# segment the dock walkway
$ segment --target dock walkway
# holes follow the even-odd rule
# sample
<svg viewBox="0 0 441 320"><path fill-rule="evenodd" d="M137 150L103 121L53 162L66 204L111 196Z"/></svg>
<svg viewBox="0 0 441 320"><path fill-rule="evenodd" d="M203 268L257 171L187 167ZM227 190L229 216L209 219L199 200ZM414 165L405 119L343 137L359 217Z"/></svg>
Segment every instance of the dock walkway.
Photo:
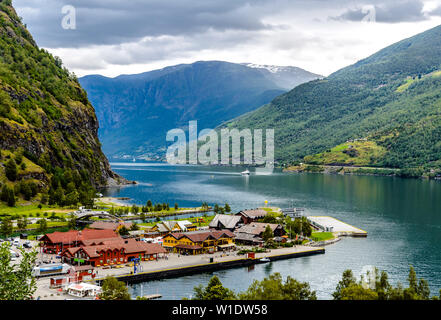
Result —
<svg viewBox="0 0 441 320"><path fill-rule="evenodd" d="M224 254L217 253L212 255L207 254L198 256L179 256L176 254L170 254L168 259L162 259L155 261L141 262L141 272L133 274L133 267L127 267L111 269L98 269L98 276L94 281L100 282L107 276L112 276L127 283L133 283L167 278L171 278L203 272L210 272L224 269L249 266L251 265L265 263L259 260L266 257L271 261L301 257L325 253L325 249L299 245L292 248L274 249L266 253L257 253L255 259L248 258L246 255L237 255L236 253ZM210 258L213 258L213 262L210 262Z"/></svg>
<svg viewBox="0 0 441 320"><path fill-rule="evenodd" d="M331 232L338 236L346 236L363 237L367 237L368 233L361 229L355 227L339 220L335 218L327 216L308 216L307 218L312 225L324 231Z"/></svg>

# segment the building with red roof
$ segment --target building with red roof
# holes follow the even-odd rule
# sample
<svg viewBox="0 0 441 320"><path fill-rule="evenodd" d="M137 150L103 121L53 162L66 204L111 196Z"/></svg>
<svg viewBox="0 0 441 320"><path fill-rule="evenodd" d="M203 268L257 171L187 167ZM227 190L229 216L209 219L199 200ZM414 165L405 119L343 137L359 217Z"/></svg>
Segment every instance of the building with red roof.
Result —
<svg viewBox="0 0 441 320"><path fill-rule="evenodd" d="M61 255L64 262L72 264L75 264L75 261L83 261L80 263L89 264L97 267L101 266L114 265L126 263L138 258L143 261L150 260L157 260L159 254L163 254L167 252L161 245L153 243L147 243L133 239L125 239L118 237L118 238L93 241L84 241L89 245L84 245L77 247L71 247L64 250Z"/></svg>
<svg viewBox="0 0 441 320"><path fill-rule="evenodd" d="M72 230L65 232L56 232L44 235L40 240L42 243L43 252L57 254L63 251L68 248L77 247L84 241L102 239L117 238L120 236L112 230L101 230L85 229L81 231Z"/></svg>

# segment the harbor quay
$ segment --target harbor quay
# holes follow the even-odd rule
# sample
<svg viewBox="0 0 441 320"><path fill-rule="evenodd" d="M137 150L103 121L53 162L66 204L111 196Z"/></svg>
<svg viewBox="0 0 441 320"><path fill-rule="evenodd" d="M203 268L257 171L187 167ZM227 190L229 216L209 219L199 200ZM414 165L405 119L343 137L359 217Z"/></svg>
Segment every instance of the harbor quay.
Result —
<svg viewBox="0 0 441 320"><path fill-rule="evenodd" d="M272 249L262 253L255 253L253 258L248 255L239 255L235 252L225 253L207 254L192 256L184 256L176 254L170 254L165 258L150 262L141 262L141 271L135 274L133 272L133 267L128 267L100 270L97 278L89 281L95 281L99 283L107 276L112 276L127 283L134 283L152 280L177 277L198 273L207 272L231 268L247 266L285 259L297 258L302 257L325 253L325 249L307 246L298 245L291 248Z"/></svg>
<svg viewBox="0 0 441 320"><path fill-rule="evenodd" d="M297 258L325 253L326 249L300 245L289 248L272 249L262 253L255 253L254 257L247 255L240 255L234 252L194 255L183 255L175 253L170 253L159 258L153 261L142 261L136 266L138 271L134 274L134 267L132 264L120 265L112 267L103 267L95 268L96 277L84 282L100 285L107 276L111 276L128 284L161 279L178 277L206 272L211 272L224 269L245 267L258 264L285 259ZM50 287L50 277L37 279L37 290L35 293L35 297L41 300L55 300L76 299L59 289Z"/></svg>

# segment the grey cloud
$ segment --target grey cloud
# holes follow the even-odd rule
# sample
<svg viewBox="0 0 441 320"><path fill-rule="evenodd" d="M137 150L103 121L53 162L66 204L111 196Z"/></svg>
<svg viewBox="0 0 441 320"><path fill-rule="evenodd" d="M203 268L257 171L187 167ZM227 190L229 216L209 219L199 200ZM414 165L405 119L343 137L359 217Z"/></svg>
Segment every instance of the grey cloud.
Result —
<svg viewBox="0 0 441 320"><path fill-rule="evenodd" d="M238 0L179 0L167 1L149 0L145 1L137 0L122 1L110 0L48 0L38 3L33 0L16 0L14 4L41 46L52 48L71 47L81 47L91 45L108 45L136 41L146 36L155 37L166 35L176 36L202 33L208 30L261 30L273 27L265 24L261 20L265 13L260 7L268 2L261 0L254 1ZM64 30L61 25L63 15L61 11L64 5L73 5L76 9L77 30Z"/></svg>
<svg viewBox="0 0 441 320"><path fill-rule="evenodd" d="M391 3L387 3L375 5L371 4L375 9L376 22L390 23L413 22L427 20L428 16L423 13L423 9L424 5L422 1L416 0L409 0L405 1L396 1ZM336 17L331 17L332 20L355 21L362 21L368 14L364 6L360 6L355 9L349 9L341 15Z"/></svg>

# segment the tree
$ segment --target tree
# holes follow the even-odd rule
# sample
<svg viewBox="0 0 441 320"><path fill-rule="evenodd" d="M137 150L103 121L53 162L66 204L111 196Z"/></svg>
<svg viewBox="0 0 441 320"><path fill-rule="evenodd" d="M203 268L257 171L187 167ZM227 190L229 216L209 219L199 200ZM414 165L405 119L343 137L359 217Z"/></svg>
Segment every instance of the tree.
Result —
<svg viewBox="0 0 441 320"><path fill-rule="evenodd" d="M134 222L130 228L130 231L136 231L140 229L140 228L136 222Z"/></svg>
<svg viewBox="0 0 441 320"><path fill-rule="evenodd" d="M349 286L341 290L341 300L378 300L378 294L374 290L367 288L362 288L364 287L360 284L350 284Z"/></svg>
<svg viewBox="0 0 441 320"><path fill-rule="evenodd" d="M214 210L214 213L218 214L219 210L219 206L220 205L216 204L214 206L213 212Z"/></svg>
<svg viewBox="0 0 441 320"><path fill-rule="evenodd" d="M66 195L65 200L65 204L68 206L76 206L78 204L79 200L79 193L75 190Z"/></svg>
<svg viewBox="0 0 441 320"><path fill-rule="evenodd" d="M267 225L264 232L263 233L262 238L265 242L269 240L270 239L274 238L274 234L270 226L268 225Z"/></svg>
<svg viewBox="0 0 441 320"><path fill-rule="evenodd" d="M100 299L105 300L131 300L131 296L124 282L119 281L115 278L109 276L104 279L102 286L102 292L99 296Z"/></svg>
<svg viewBox="0 0 441 320"><path fill-rule="evenodd" d="M76 218L74 214L70 214L68 221L68 228L71 229L76 229Z"/></svg>
<svg viewBox="0 0 441 320"><path fill-rule="evenodd" d="M315 300L317 299L315 291L311 291L309 284L300 282L288 276L284 283L280 273L275 273L261 281L254 280L251 286L244 292L238 295L240 300Z"/></svg>
<svg viewBox="0 0 441 320"><path fill-rule="evenodd" d="M342 295L342 291L352 285L356 285L356 280L351 270L345 270L343 273L342 278L339 282L334 293L332 295L335 301L336 300L341 300L343 296Z"/></svg>
<svg viewBox="0 0 441 320"><path fill-rule="evenodd" d="M11 264L11 259L10 246L7 242L0 244L0 300L30 300L37 288L35 279L32 275L32 270L36 260L37 253L35 250L31 252L27 252L21 249L20 248L22 258L19 264Z"/></svg>
<svg viewBox="0 0 441 320"><path fill-rule="evenodd" d="M7 237L13 233L13 225L12 218L10 217L4 217L0 226L0 233L3 237Z"/></svg>
<svg viewBox="0 0 441 320"><path fill-rule="evenodd" d="M148 208L152 208L152 201L150 200L148 200L146 204Z"/></svg>
<svg viewBox="0 0 441 320"><path fill-rule="evenodd" d="M18 229L22 230L26 229L27 225L27 221L26 217L22 216L17 220L17 225Z"/></svg>
<svg viewBox="0 0 441 320"><path fill-rule="evenodd" d="M140 217L140 218L144 223L146 220L146 214L143 212L141 212Z"/></svg>
<svg viewBox="0 0 441 320"><path fill-rule="evenodd" d="M342 279L337 286L336 290L333 294L334 300L430 300L430 291L428 283L426 280L417 278L414 268L411 265L408 277L409 288L404 288L400 283L395 287L391 286L388 281L387 273L383 271L379 274L377 269L374 270L373 279L374 283L370 282L367 285L363 278L358 282L357 282L353 275L351 270L346 270L343 274ZM434 297L431 299L438 299L438 297Z"/></svg>
<svg viewBox="0 0 441 320"><path fill-rule="evenodd" d="M134 204L131 208L131 211L133 214L137 214L139 211L139 207Z"/></svg>
<svg viewBox="0 0 441 320"><path fill-rule="evenodd" d="M234 292L227 288L223 287L221 282L217 276L213 276L210 280L208 284L205 288L201 285L194 288L194 296L193 300L232 300L236 298Z"/></svg>
<svg viewBox="0 0 441 320"><path fill-rule="evenodd" d="M9 187L8 189L7 185L3 185L2 190L0 196L0 200L6 202L8 201L9 197Z"/></svg>
<svg viewBox="0 0 441 320"><path fill-rule="evenodd" d="M7 178L11 181L16 181L18 173L16 162L15 163L14 159L9 159L5 166L5 173Z"/></svg>
<svg viewBox="0 0 441 320"><path fill-rule="evenodd" d="M15 194L14 190L13 189L9 189L9 194L7 204L10 207L14 207L16 203Z"/></svg>
<svg viewBox="0 0 441 320"><path fill-rule="evenodd" d="M47 229L47 220L44 218L43 218L38 221L39 228L38 226L38 231L41 233L45 233Z"/></svg>
<svg viewBox="0 0 441 320"><path fill-rule="evenodd" d="M224 209L226 213L230 213L231 212L231 208L228 203L226 203Z"/></svg>
<svg viewBox="0 0 441 320"><path fill-rule="evenodd" d="M118 231L119 235L123 236L128 235L129 235L129 230L124 226L122 226Z"/></svg>
<svg viewBox="0 0 441 320"><path fill-rule="evenodd" d="M177 211L179 208L178 203L175 203L174 205L174 209Z"/></svg>

